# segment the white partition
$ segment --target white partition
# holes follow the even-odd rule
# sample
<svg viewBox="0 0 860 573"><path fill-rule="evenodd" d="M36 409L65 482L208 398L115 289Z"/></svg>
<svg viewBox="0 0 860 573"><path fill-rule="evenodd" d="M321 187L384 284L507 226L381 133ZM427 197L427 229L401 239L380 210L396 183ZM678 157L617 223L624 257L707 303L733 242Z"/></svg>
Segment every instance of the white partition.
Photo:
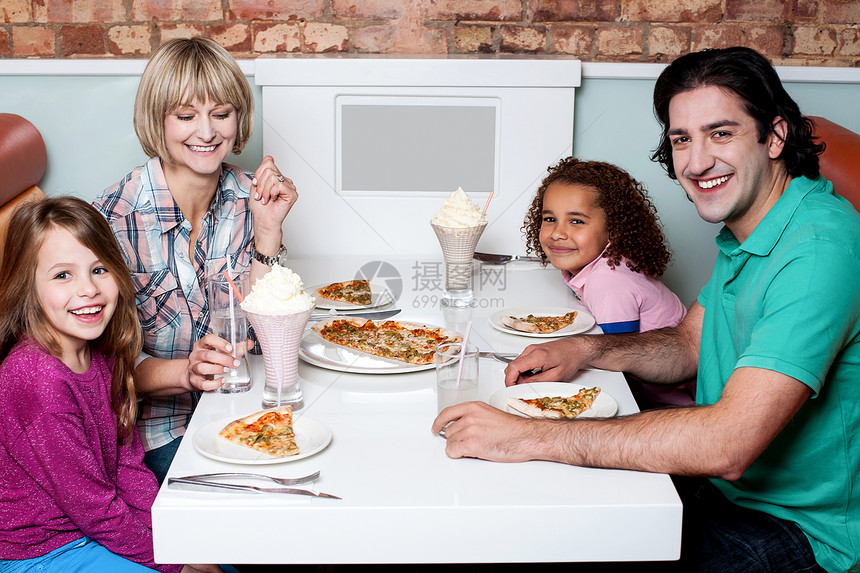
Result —
<svg viewBox="0 0 860 573"><path fill-rule="evenodd" d="M489 224L479 244L480 250L519 254L526 252L520 229L526 210L548 166L572 153L575 88L580 85L581 67L579 60L556 58L317 55L263 57L255 61L255 82L262 87L263 149L296 184L301 198L285 223L285 242L297 256L382 255L438 255L438 242L428 223L447 195L460 185L482 208L492 190L494 194L488 210Z"/></svg>

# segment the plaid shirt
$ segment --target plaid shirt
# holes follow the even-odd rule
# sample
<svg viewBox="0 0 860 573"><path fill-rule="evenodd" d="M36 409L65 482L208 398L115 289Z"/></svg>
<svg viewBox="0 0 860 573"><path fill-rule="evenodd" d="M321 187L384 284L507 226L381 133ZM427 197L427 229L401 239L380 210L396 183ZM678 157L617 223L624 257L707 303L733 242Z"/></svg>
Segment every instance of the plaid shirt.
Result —
<svg viewBox="0 0 860 573"><path fill-rule="evenodd" d="M152 158L102 194L93 204L105 216L114 232L134 281L139 318L142 325L145 355L166 359L187 358L195 342L210 331L208 302L203 287L207 270L219 272L226 267L228 254L233 269L238 272L249 268L253 225L248 199L252 175L235 166L224 164L212 205L200 222L200 229L193 255L193 260L189 260L191 223L185 219L169 190L159 159ZM198 391L179 395L144 399L141 405L138 424L146 451L156 449L183 435L199 398Z"/></svg>

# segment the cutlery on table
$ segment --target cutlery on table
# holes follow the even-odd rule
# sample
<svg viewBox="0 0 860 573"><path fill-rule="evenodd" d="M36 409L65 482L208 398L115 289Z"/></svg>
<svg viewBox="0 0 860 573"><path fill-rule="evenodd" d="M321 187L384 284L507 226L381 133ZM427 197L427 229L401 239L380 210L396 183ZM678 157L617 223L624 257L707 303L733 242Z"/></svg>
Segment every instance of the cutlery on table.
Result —
<svg viewBox="0 0 860 573"><path fill-rule="evenodd" d="M401 312L401 309L391 309L391 310L368 312L325 312L317 314L312 314L310 320L313 321L318 321L337 316L342 317L356 317L365 318L371 320L379 320L391 317Z"/></svg>
<svg viewBox="0 0 860 573"><path fill-rule="evenodd" d="M473 256L476 259L483 262L494 264L504 264L511 261L521 260L526 261L533 261L540 262L540 258L535 256L513 255L494 254L488 253L475 252Z"/></svg>
<svg viewBox="0 0 860 573"><path fill-rule="evenodd" d="M202 474L186 476L179 478L183 480L204 481L223 478L254 478L270 480L284 486L288 486L312 483L318 479L320 475L319 471L297 478L278 478L262 474L248 473L234 473L236 472Z"/></svg>
<svg viewBox="0 0 860 573"><path fill-rule="evenodd" d="M276 493L306 495L316 497L336 499L341 499L340 497L327 493L297 488L279 487L260 487L247 485L231 484L200 480L196 480L181 478L168 478L168 487L179 489L201 491L216 491L220 490L235 491L241 491L253 493Z"/></svg>
<svg viewBox="0 0 860 573"><path fill-rule="evenodd" d="M520 355L513 353L500 353L489 351L479 351L479 358L493 358L505 363L509 363ZM521 374L522 378L528 378L542 371L542 368L535 368Z"/></svg>
<svg viewBox="0 0 860 573"><path fill-rule="evenodd" d="M492 358L506 363L510 362L519 355L515 353L499 353L491 351L479 351L479 358Z"/></svg>

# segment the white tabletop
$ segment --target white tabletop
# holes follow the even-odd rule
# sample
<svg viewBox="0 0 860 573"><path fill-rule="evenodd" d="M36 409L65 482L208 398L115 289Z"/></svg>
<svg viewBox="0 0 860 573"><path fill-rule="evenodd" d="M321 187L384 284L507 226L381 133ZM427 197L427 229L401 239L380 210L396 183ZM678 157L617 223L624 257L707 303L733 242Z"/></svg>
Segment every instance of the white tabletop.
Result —
<svg viewBox="0 0 860 573"><path fill-rule="evenodd" d="M162 487L152 511L156 561L164 563L448 563L672 560L679 558L682 505L667 475L585 468L547 462L502 464L473 459L451 460L444 454L445 440L429 431L436 413L435 372L430 370L398 374L375 375L346 373L299 363L306 406L294 414L323 422L334 434L330 446L315 455L295 461L269 465L240 465L213 460L199 453L193 445L194 433L210 422L238 418L260 409L264 375L260 359L253 359L253 390L239 395L204 394L167 476L172 477L222 471L249 471L290 478L321 470L317 489L343 497L339 500L293 495L185 491ZM431 263L403 260L379 268L371 280L397 286L397 272L404 287L396 306L403 310L396 318L462 329L472 319L471 340L482 350L517 352L538 339L501 333L489 324L488 317L500 308L527 305L581 308L554 272L534 263L514 262L504 267L476 265L476 309L441 313ZM307 285L351 279L366 261L290 261ZM599 386L618 402L620 415L638 411L622 374L587 369L573 382ZM481 358L479 396L484 401L503 386L503 363Z"/></svg>

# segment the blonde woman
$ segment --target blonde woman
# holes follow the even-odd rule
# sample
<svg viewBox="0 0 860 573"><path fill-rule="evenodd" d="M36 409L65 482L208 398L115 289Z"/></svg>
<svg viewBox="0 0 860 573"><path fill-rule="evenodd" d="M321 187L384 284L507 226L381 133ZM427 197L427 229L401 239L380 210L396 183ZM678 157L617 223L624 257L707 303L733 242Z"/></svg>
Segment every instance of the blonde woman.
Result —
<svg viewBox="0 0 860 573"><path fill-rule="evenodd" d="M144 347L135 372L135 387L143 399L138 424L147 453L145 461L162 482L201 392L218 388L221 380L212 378L233 365L227 341L210 334L208 304L204 289L206 274L229 267L258 277L285 256L281 225L297 199L295 185L281 174L271 157L266 156L253 174L225 162L229 153L240 154L253 129L254 103L248 82L235 61L218 43L206 38L168 40L152 56L142 76L135 102L134 125L143 149L151 159L104 192L94 204L107 219L118 240L135 285L138 311L144 334Z"/></svg>

